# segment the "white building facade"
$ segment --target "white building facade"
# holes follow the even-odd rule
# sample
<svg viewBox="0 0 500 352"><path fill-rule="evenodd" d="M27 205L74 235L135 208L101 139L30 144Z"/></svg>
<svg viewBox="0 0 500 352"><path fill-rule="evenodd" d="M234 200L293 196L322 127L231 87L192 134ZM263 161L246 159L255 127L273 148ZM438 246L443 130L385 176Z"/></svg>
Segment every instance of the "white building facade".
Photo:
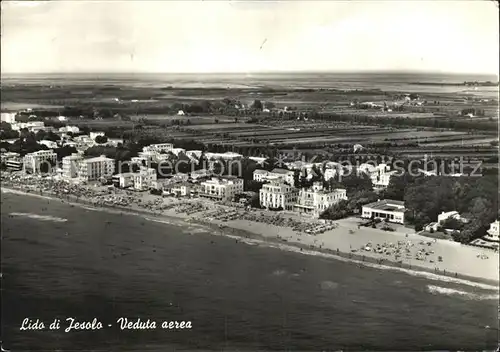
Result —
<svg viewBox="0 0 500 352"><path fill-rule="evenodd" d="M62 158L62 174L63 178L69 179L78 177L79 171L83 157L81 154L75 153L74 154Z"/></svg>
<svg viewBox="0 0 500 352"><path fill-rule="evenodd" d="M369 219L379 219L384 220L395 223L404 224L404 216L405 210L404 202L395 200L387 199L368 204L362 207L362 218Z"/></svg>
<svg viewBox="0 0 500 352"><path fill-rule="evenodd" d="M41 150L36 152L30 153L25 155L23 162L24 171L30 173L39 173L42 163L49 163L50 167L48 166L49 172L51 167L56 165L57 159L57 154L51 150Z"/></svg>
<svg viewBox="0 0 500 352"><path fill-rule="evenodd" d="M347 200L346 189L336 189L331 191L325 190L320 182L315 182L311 188L307 189L301 189L298 196L296 204L294 204L293 209L296 212L318 216L328 208L342 200Z"/></svg>
<svg viewBox="0 0 500 352"><path fill-rule="evenodd" d="M296 203L299 192L299 190L285 183L281 180L275 180L263 185L259 193L259 197L260 205L265 208L272 209L293 210L293 205Z"/></svg>
<svg viewBox="0 0 500 352"><path fill-rule="evenodd" d="M243 193L243 180L235 177L222 177L220 178L213 178L207 181L201 182L201 191L200 196L214 200L227 201L233 200L236 194Z"/></svg>
<svg viewBox="0 0 500 352"><path fill-rule="evenodd" d="M79 171L79 177L84 180L89 181L93 181L98 180L103 177L111 178L114 172L115 168L115 160L104 156L81 160L81 165Z"/></svg>

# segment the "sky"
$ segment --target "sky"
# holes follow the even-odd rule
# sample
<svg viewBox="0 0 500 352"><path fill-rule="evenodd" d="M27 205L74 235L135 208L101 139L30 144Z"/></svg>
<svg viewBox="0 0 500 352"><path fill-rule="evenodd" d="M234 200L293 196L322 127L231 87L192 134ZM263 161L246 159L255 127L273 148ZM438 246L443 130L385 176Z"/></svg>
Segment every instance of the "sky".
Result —
<svg viewBox="0 0 500 352"><path fill-rule="evenodd" d="M428 71L437 72L498 74L499 58L499 35L498 6L492 1L314 1L133 1L34 1L1 1L1 69L3 73L112 72L249 72L272 71Z"/></svg>

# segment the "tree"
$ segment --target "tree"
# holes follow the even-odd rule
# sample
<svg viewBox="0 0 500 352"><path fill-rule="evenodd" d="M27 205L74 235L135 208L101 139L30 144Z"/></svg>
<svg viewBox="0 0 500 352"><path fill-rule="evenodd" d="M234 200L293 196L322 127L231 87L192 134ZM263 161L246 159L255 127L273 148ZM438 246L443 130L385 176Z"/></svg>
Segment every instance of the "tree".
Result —
<svg viewBox="0 0 500 352"><path fill-rule="evenodd" d="M107 143L108 139L106 136L98 135L97 137L96 135L95 142L99 144L103 144Z"/></svg>
<svg viewBox="0 0 500 352"><path fill-rule="evenodd" d="M47 132L44 130L39 130L36 134L36 140L39 141L44 140L47 135Z"/></svg>
<svg viewBox="0 0 500 352"><path fill-rule="evenodd" d="M263 110L263 105L261 101L257 99L252 103L251 108L257 110L261 110L259 111Z"/></svg>

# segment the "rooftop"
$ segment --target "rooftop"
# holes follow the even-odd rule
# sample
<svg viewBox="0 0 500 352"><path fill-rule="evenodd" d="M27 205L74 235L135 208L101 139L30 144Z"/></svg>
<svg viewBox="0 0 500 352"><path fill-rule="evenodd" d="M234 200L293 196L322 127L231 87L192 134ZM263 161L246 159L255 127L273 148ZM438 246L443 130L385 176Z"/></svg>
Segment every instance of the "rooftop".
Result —
<svg viewBox="0 0 500 352"><path fill-rule="evenodd" d="M266 170L260 169L256 169L255 171L254 169L254 174L266 174L269 172Z"/></svg>
<svg viewBox="0 0 500 352"><path fill-rule="evenodd" d="M400 208L404 207L404 203L405 202L396 200L385 199L376 202L365 205L365 207L368 207L374 209L388 211L397 211L401 212L405 210Z"/></svg>
<svg viewBox="0 0 500 352"><path fill-rule="evenodd" d="M283 174L293 173L293 171L291 170L279 168L276 168L271 171L272 173Z"/></svg>

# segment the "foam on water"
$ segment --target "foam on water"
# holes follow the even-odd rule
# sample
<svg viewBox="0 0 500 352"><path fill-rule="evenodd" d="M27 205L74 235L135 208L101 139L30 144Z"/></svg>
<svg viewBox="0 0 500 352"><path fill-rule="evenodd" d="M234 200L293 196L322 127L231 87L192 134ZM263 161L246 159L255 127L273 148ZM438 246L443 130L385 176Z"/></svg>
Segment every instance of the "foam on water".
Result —
<svg viewBox="0 0 500 352"><path fill-rule="evenodd" d="M499 294L487 294L485 293L481 294L464 291L455 289L432 285L427 285L427 289L429 293L434 294L439 294L453 296L463 296L470 299L481 300L499 300Z"/></svg>
<svg viewBox="0 0 500 352"><path fill-rule="evenodd" d="M63 222L67 222L67 219L50 216L31 213L22 213L14 212L9 214L11 216L21 217L33 219L42 221Z"/></svg>

